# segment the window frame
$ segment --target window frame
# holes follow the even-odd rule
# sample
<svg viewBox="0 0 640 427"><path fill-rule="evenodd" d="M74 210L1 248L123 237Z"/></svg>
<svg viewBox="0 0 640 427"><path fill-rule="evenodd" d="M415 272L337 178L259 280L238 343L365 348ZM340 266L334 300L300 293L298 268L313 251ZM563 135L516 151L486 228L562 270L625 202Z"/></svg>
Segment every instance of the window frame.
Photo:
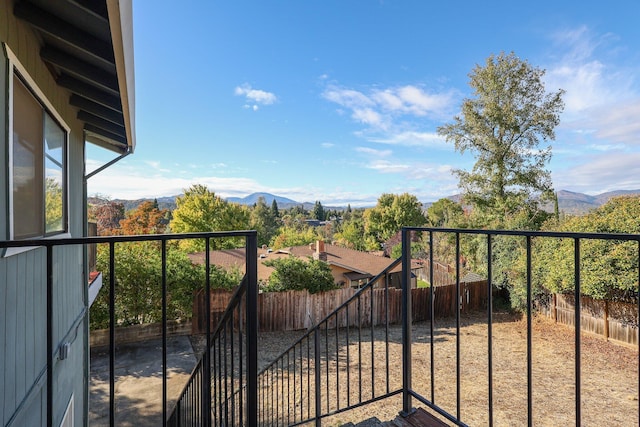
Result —
<svg viewBox="0 0 640 427"><path fill-rule="evenodd" d="M4 48L8 61L8 67L6 68L8 87L7 105L8 109L8 130L7 134L8 154L8 183L7 187L8 199L9 240L22 240L26 241L34 239L70 237L70 231L69 168L69 158L70 126L66 123L39 86L8 46L4 44ZM60 128L64 133L63 151L62 155L63 161L62 173L63 185L63 226L61 231L46 233L46 226L45 207L43 203L42 217L43 221L43 235L16 239L15 234L14 209L14 151L13 130L14 124L14 76L20 80L43 109L43 114L47 114ZM43 196L46 196L45 182L46 172L46 151L43 147L42 174ZM8 248L4 256L10 255L32 249L33 247L25 248ZM43 133L45 119L43 115Z"/></svg>

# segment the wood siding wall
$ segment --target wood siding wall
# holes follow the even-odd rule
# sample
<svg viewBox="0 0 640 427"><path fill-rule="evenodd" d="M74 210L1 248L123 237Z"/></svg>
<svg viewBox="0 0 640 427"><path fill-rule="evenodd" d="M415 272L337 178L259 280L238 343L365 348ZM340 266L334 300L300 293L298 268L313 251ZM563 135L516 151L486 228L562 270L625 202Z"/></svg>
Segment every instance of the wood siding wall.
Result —
<svg viewBox="0 0 640 427"><path fill-rule="evenodd" d="M45 250L36 249L0 259L0 425L44 425L46 417L46 290ZM79 247L55 249L54 256L54 312L53 316L54 348L63 342L71 342L71 347L68 359L61 361L54 355L54 425L59 425L70 397L74 395L75 420L80 426L86 422L85 405L87 390L84 378L88 364L88 344L86 319L82 316L85 305L86 286L83 269L83 250ZM0 0L0 43L7 45L54 108L70 128L68 147L68 209L69 231L74 238L82 236L84 225L84 141L82 125L76 118L76 110L68 104L70 93L58 87L52 75L39 56L40 44L30 27L13 16L13 1ZM7 156L10 140L6 126L8 119L7 77L12 75L13 70L9 68L4 48L0 54L0 103L3 115L0 121L0 160L7 171L9 162ZM9 205L0 203L0 241L9 238ZM0 174L0 200L8 201L10 189L6 174Z"/></svg>
<svg viewBox="0 0 640 427"><path fill-rule="evenodd" d="M310 294L306 291L295 291L263 293L258 296L258 313L260 330L264 332L277 331L287 331L308 329L322 320L356 293L355 289L346 288L314 294ZM345 310L330 322L333 327L337 321L339 327L347 327L347 316L349 326L363 325L383 325L386 321L385 313L388 306L389 324L401 323L401 289L389 288L388 301L384 289L367 290L360 296L359 309L357 300L350 305L348 316ZM462 313L483 309L487 307L487 296L486 281L461 284L459 299ZM456 285L435 287L435 307L434 316L438 318L456 316ZM426 288L412 289L412 312L414 321L427 321L430 317L430 289ZM199 292L194 296L193 333L204 333L206 329L206 299L204 292ZM232 292L216 290L211 292L211 328L215 327L226 307Z"/></svg>

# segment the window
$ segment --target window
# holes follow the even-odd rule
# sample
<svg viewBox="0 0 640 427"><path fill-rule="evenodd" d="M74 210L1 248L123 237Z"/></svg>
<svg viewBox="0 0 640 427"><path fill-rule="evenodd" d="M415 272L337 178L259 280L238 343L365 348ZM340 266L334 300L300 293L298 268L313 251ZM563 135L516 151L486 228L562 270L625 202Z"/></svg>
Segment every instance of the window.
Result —
<svg viewBox="0 0 640 427"><path fill-rule="evenodd" d="M66 155L67 135L65 131L34 95L16 72L13 76L13 135L11 156L12 168L12 239L42 237L67 231L66 192Z"/></svg>

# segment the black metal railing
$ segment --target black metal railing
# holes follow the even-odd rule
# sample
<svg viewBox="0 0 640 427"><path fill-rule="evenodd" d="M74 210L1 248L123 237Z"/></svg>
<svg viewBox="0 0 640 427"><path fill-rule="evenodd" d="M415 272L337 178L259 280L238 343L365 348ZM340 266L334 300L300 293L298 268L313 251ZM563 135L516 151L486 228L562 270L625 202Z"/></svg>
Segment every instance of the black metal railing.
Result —
<svg viewBox="0 0 640 427"><path fill-rule="evenodd" d="M399 258L317 324L311 328L289 348L261 371L258 378L259 422L260 426L300 425L313 421L319 426L323 418L390 397L401 393L400 384L391 382L391 377L399 377L399 370L395 370L389 349L389 289L388 274L401 263ZM376 289L376 284L384 278L384 285Z"/></svg>
<svg viewBox="0 0 640 427"><path fill-rule="evenodd" d="M563 414L565 423L583 424L583 379L581 325L581 281L590 265L585 265L584 256L593 240L626 242L634 247L631 255L636 287L629 293L637 305L634 313L640 317L637 286L640 282L640 235L424 228L402 228L403 256L307 332L270 364L258 371L258 330L257 249L256 232L199 233L177 235L123 236L0 242L0 248L34 246L46 249L47 363L47 426L53 426L53 385L54 359L59 343L53 343L54 288L54 250L61 246L103 243L110 245L110 272L117 271L114 254L116 245L126 242L159 241L162 254L162 365L162 400L164 424L174 426L246 425L251 426L299 425L313 423L318 426L328 417L395 396L402 397L401 414L411 414L414 402L423 405L455 425L466 426L462 381L466 361L461 356L463 328L459 303L453 326L446 334L454 335L454 351L441 348L442 332L436 324L434 287L430 286L429 321L413 325L411 233L421 233L427 242L430 266L436 261L434 257L450 257L447 263L455 265L456 295L460 296L460 283L466 270L462 259L473 257L485 267L487 302L483 322L486 326L486 377L486 406L482 408L488 426L496 424L494 310L495 278L502 273L497 266L503 254L498 243L503 239L515 239L523 255L524 315L526 322L526 386L517 391L526 401L526 425L535 425L535 389L533 366L533 318L536 308L534 259L537 240L560 239L571 244L571 293L575 299L573 355L573 414ZM167 407L167 292L166 245L170 240L201 239L206 241L206 292L210 291L208 250L210 238L245 238L247 274L216 327L211 329L210 300L206 297L206 348L174 408ZM390 333L391 308L389 283L376 287L375 283L402 262L401 338L393 338ZM110 274L109 403L110 425L116 425L115 374L115 274ZM451 394L443 394L435 384L441 374L436 367L443 359L454 360L454 380L448 384L456 390ZM418 354L414 350L414 335L418 327L421 344L426 343L429 350ZM415 367L429 372L429 381L416 381ZM442 246L448 246L449 254L443 254Z"/></svg>
<svg viewBox="0 0 640 427"><path fill-rule="evenodd" d="M6 248L44 248L46 263L46 403L46 426L54 426L54 381L55 359L63 342L54 342L54 337L61 340L59 331L54 333L55 322L54 314L63 308L54 305L58 277L66 277L65 273L60 273L60 266L78 264L78 254L74 252L72 260L57 259L54 268L54 255L58 248L74 246L87 247L98 244L107 244L109 253L109 362L108 421L110 426L117 426L116 415L116 306L117 284L116 245L134 242L158 242L161 253L161 267L162 343L162 412L161 425L196 425L201 426L224 425L256 425L257 403L257 273L257 243L255 230L222 232L127 236L112 236L79 238L43 239L23 241L0 241L0 252ZM167 348L168 338L167 315L168 292L167 285L171 273L167 271L167 242L187 239L204 241L206 248L206 264L205 289L208 295L211 288L209 250L211 241L230 238L244 239L246 274L232 301L233 307L228 308L223 319L212 334L210 302L207 297L207 346L191 377L174 409L170 407L167 392ZM241 387L244 392L234 404L213 405ZM87 275L83 280L87 283L88 273L78 269L76 273ZM83 316L88 316L88 306L82 310Z"/></svg>
<svg viewBox="0 0 640 427"><path fill-rule="evenodd" d="M403 244L402 263L402 310L401 367L391 363L389 329L390 308L388 287L385 287L384 308L375 311L373 295L368 300L372 304L363 310L363 301L374 289L375 278L350 299L309 330L275 360L260 372L258 385L259 411L258 415L259 425L300 425L313 422L319 427L324 418L400 394L402 398L401 414L408 415L413 412L413 401L425 406L457 426L468 426L463 416L462 373L466 366L461 357L462 323L460 307L458 302L454 323L454 351L439 349L442 331L438 331L434 309L429 309L429 320L425 324L413 325L411 284L412 280L411 233L422 233L428 243L429 264L434 265L434 255L449 257L449 262L454 265L456 294L461 299L461 279L467 271L462 265L462 260L472 256L484 263L484 274L487 278L485 319L486 325L486 407L480 409L485 415L486 425L493 426L495 422L494 319L496 312L493 305L496 287L492 279L502 273L494 265L505 253L495 253L499 239L517 239L524 262L523 280L526 297L524 312L526 323L526 388L520 392L526 395L526 425L534 425L534 398L532 319L538 302L533 292L534 271L532 265L533 242L537 239L562 239L573 242L573 284L571 290L576 302L574 318L574 365L573 396L575 415L563 414L564 423L582 424L581 308L580 304L582 267L581 240L605 240L635 243L636 284L640 283L640 235L421 228L403 228L402 233ZM440 374L435 367L444 359L455 359L453 396L441 397L442 391L435 386ZM414 351L413 336L415 328L420 328L422 342L426 342L429 350L418 355ZM418 365L429 372L427 383L415 384L413 368ZM461 250L461 240L476 238L475 244ZM430 286L429 307L435 307L435 288ZM637 288L630 293L636 302L636 314L640 316ZM448 242L449 254L442 254L443 240ZM373 318L375 312L383 320L381 324ZM434 273L431 269L429 282L434 283ZM392 378L402 378L397 385ZM433 243L438 236L440 244ZM363 357L365 347L367 355Z"/></svg>
<svg viewBox="0 0 640 427"><path fill-rule="evenodd" d="M573 283L571 291L575 301L573 324L574 328L574 422L577 427L584 422L582 414L582 381L583 373L581 361L581 280L583 273L582 243L586 241L599 241L631 242L635 247L635 278L636 288L630 291L630 299L636 303L636 326L640 315L639 291L640 277L640 235L620 234L485 230L417 228L404 228L402 232L403 240L403 282L406 286L409 280L411 256L410 249L410 235L415 232L428 233L430 261L438 250L434 245L434 236L447 237L455 255L451 257L455 266L457 296L459 294L462 271L461 240L465 238L474 238L482 240L474 246L475 254L463 254L483 258L487 281L488 304L485 318L487 327L486 358L487 368L486 377L487 391L486 419L489 426L493 426L495 421L494 406L494 350L495 346L492 327L494 320L493 293L495 289L494 278L500 275L494 265L504 253L494 254L497 239L517 239L524 260L523 277L526 296L524 315L526 322L526 389L521 392L526 394L526 423L531 427L534 423L534 398L532 320L536 307L535 296L533 292L534 273L532 259L535 239L561 239L572 243ZM430 379L426 392L412 384L412 368L417 361L412 355L411 292L403 292L403 413L409 413L412 409L412 398L428 407L456 425L466 426L465 419L461 416L462 404L461 370L466 366L461 358L461 326L460 309L457 310L455 321L455 354L438 353L438 343L433 309L428 327L430 354L428 362L430 371ZM443 408L445 402L437 395L435 383L438 377L436 370L437 357L455 358L455 410L451 413ZM569 423L570 414L563 414L565 425ZM434 290L431 286L431 303L434 304ZM640 376L638 378L636 393L640 389Z"/></svg>

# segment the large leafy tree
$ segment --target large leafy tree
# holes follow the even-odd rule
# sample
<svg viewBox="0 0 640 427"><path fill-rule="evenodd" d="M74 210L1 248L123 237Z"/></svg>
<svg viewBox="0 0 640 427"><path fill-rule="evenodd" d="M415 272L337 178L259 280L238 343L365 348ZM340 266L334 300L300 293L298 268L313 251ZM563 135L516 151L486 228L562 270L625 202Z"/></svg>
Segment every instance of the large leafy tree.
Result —
<svg viewBox="0 0 640 427"><path fill-rule="evenodd" d="M448 141L454 143L455 149L461 153L469 151L475 155L476 161L471 171L455 170L466 202L477 211L485 215L485 224L494 223L524 208L534 217L538 207L538 200L552 196L552 185L550 173L546 168L551 156L551 148L547 143L555 138L555 129L558 125L564 105L562 100L563 90L547 94L542 78L545 71L532 66L512 53L488 57L484 66L477 65L469 75L474 97L463 101L460 115L455 117L453 122L438 128L438 133Z"/></svg>
<svg viewBox="0 0 640 427"><path fill-rule="evenodd" d="M375 238L378 243L382 243L388 240L400 230L403 226L423 226L426 222L426 218L422 212L422 205L415 196L405 193L400 195L384 193L380 196L375 207L368 209L364 212L364 219L365 233Z"/></svg>
<svg viewBox="0 0 640 427"><path fill-rule="evenodd" d="M249 214L246 208L238 204L230 203L208 190L205 185L196 184L185 190L184 195L176 199L176 208L173 212L173 217L169 225L172 232L178 233L224 231L249 229ZM241 242L237 239L212 239L211 244L211 249L220 249L237 247ZM181 249L192 252L204 250L204 240L180 240Z"/></svg>

